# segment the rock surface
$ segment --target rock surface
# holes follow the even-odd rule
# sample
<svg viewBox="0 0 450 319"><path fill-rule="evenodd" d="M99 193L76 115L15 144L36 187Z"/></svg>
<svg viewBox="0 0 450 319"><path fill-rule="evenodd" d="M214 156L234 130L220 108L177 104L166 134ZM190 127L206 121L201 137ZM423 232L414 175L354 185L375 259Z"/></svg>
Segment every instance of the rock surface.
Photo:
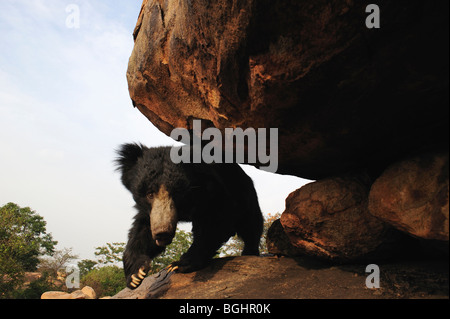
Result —
<svg viewBox="0 0 450 319"><path fill-rule="evenodd" d="M81 291L86 297L85 299L97 299L97 295L95 291L92 287L86 286L82 288Z"/></svg>
<svg viewBox="0 0 450 319"><path fill-rule="evenodd" d="M190 1L144 0L134 34L135 46L129 62L127 76L130 95L134 104L155 126L168 135L177 127L192 128L192 119L201 119L203 127L230 128L279 128L278 173L318 180L289 195L281 223L289 242L278 227L272 229L273 240L272 251L285 254L308 254L334 261L345 262L368 258L387 258L395 249L399 235L391 226L419 237L448 241L448 163L446 174L437 163L425 169L421 168L422 163L407 163L391 166L395 162L429 152L448 151L449 134L448 25L449 2L379 0L377 4L381 9L381 29L366 29L366 6L372 1L336 0L280 0L194 0ZM221 298L231 291L229 287L200 291L216 277L200 272L191 277L177 274L148 282L149 287L143 286L143 298L169 296L172 288L161 284L173 279L200 290L191 292L192 297L208 293ZM372 188L369 213L369 192L372 181L352 179L348 172L362 172L378 179ZM314 280L297 283L303 287L314 286ZM137 296L138 291L128 291L130 297ZM194 278L204 278L203 286ZM290 292L295 299L304 296ZM447 182L441 182L443 171ZM309 296L320 296L313 290ZM230 296L239 296L237 289ZM235 277L242 282L247 282L241 277Z"/></svg>
<svg viewBox="0 0 450 319"><path fill-rule="evenodd" d="M369 186L364 178L350 177L343 177L326 179L308 184L290 194L286 201L286 209L280 218L281 223L293 246L304 254L340 262L347 262L363 258L370 255L374 257L385 258L389 256L383 247L397 239L398 233L386 224L369 214L367 206L369 190Z"/></svg>
<svg viewBox="0 0 450 319"><path fill-rule="evenodd" d="M49 291L42 294L41 299L46 299L44 300L51 299L73 299L70 294L65 292L59 291Z"/></svg>
<svg viewBox="0 0 450 319"><path fill-rule="evenodd" d="M149 297L157 297L163 299L311 299L317 298L352 299L409 298L448 298L448 262L415 262L384 264L379 264L380 270L380 289L368 289L365 284L367 275L365 271L367 265L363 264L340 266L333 266L306 258L275 258L246 256L220 259L215 259L209 267L191 274L180 274L176 273L169 277L161 276L151 276L146 278L138 289L132 290L126 288L112 299L144 299ZM155 290L159 290L158 295L154 294ZM164 280L158 282L158 278ZM161 286L165 289L156 288Z"/></svg>
<svg viewBox="0 0 450 319"><path fill-rule="evenodd" d="M281 224L280 219L276 219L269 228L267 232L266 241L267 249L270 254L288 256L296 256L303 255L303 251L293 246L289 238L286 234Z"/></svg>
<svg viewBox="0 0 450 319"><path fill-rule="evenodd" d="M449 159L448 154L435 155L429 154L396 163L389 167L375 182L370 190L369 210L371 214L401 230L414 236L422 238L449 241Z"/></svg>
<svg viewBox="0 0 450 319"><path fill-rule="evenodd" d="M58 291L52 291L46 292L42 294L41 299L97 299L96 293L95 293L94 289L88 286L86 286L80 290L77 290L71 293L64 292Z"/></svg>
<svg viewBox="0 0 450 319"><path fill-rule="evenodd" d="M135 46L130 59L127 73L130 95L135 105L151 122L168 135L176 127L191 128L192 119L202 119L204 128L214 126L222 130L228 127L279 128L279 172L317 180L360 168L377 171L405 156L448 144L449 112L448 47L448 1L433 2L418 0L404 2L385 0L377 2L381 10L381 29L366 29L366 6L372 1L336 0L279 0L195 0L189 1L145 0L135 29Z"/></svg>

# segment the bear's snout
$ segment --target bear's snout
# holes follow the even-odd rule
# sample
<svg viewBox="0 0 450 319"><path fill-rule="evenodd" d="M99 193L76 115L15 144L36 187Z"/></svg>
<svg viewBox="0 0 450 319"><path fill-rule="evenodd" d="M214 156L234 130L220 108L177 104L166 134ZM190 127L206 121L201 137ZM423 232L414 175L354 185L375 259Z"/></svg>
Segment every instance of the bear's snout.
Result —
<svg viewBox="0 0 450 319"><path fill-rule="evenodd" d="M161 185L159 191L156 195L153 202L152 207L150 214L150 222L151 226L152 236L158 246L163 247L167 246L171 243L176 231L177 221L177 214L174 203L172 198L166 189L164 185Z"/></svg>
<svg viewBox="0 0 450 319"><path fill-rule="evenodd" d="M155 238L156 244L161 247L165 247L171 244L172 240L174 236L173 234L165 232L161 233L159 233L154 236Z"/></svg>

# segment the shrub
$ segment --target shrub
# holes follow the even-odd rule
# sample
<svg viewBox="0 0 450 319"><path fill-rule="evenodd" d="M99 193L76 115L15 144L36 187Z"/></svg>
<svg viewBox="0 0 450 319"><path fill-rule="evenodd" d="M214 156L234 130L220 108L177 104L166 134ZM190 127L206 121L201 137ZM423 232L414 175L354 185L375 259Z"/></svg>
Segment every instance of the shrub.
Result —
<svg viewBox="0 0 450 319"><path fill-rule="evenodd" d="M47 273L43 273L42 277L27 284L25 288L19 289L12 293L12 298L17 299L39 299L43 293L48 291L59 290L59 286L54 284L51 276Z"/></svg>
<svg viewBox="0 0 450 319"><path fill-rule="evenodd" d="M82 285L92 287L95 291L98 298L106 296L112 296L116 294L126 287L126 283L124 275L123 269L116 266L105 266L100 268L92 270L82 277L81 280Z"/></svg>

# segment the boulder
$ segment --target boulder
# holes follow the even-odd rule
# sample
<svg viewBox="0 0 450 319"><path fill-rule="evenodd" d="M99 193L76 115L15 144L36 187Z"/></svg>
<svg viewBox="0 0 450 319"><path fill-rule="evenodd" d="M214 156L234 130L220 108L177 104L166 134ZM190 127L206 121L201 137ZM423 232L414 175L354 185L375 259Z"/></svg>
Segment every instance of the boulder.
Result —
<svg viewBox="0 0 450 319"><path fill-rule="evenodd" d="M41 295L41 299L96 299L97 297L95 292L94 289L86 285L83 289L74 291L72 293L57 291L52 291L46 292Z"/></svg>
<svg viewBox="0 0 450 319"><path fill-rule="evenodd" d="M293 246L304 254L338 262L346 262L358 260L368 257L381 259L389 256L387 248L398 240L398 232L394 231L390 226L370 214L367 207L369 188L367 177L347 176L326 179L308 184L290 194L286 201L286 209L280 219L283 227Z"/></svg>
<svg viewBox="0 0 450 319"><path fill-rule="evenodd" d="M426 154L401 161L392 165L376 180L371 189L369 199L369 212L376 217L411 235L422 238L445 241L449 241L449 157L447 152L443 154Z"/></svg>
<svg viewBox="0 0 450 319"><path fill-rule="evenodd" d="M97 297L96 293L94 289L88 286L86 286L82 288L81 291L86 297L85 299L97 299Z"/></svg>
<svg viewBox="0 0 450 319"><path fill-rule="evenodd" d="M334 0L235 0L149 1L145 0L134 32L135 46L130 58L127 75L130 95L134 105L157 127L168 135L176 127L192 128L192 119L202 119L203 127L230 128L279 128L279 172L314 180L326 178L361 168L378 171L409 154L423 152L448 143L449 114L448 45L448 1L433 2L418 0L407 1L381 0L377 2L381 11L381 29L366 28L366 7L372 1Z"/></svg>
<svg viewBox="0 0 450 319"><path fill-rule="evenodd" d="M426 170L421 171L421 190L412 192L413 199L404 200L398 190L412 188L407 179L416 180L413 168L408 178L407 169L397 177L387 177L386 167L404 159L439 150L449 151L449 71L448 20L449 2L379 0L377 4L381 11L381 28L369 29L366 25L366 6L373 1L335 0L194 0L188 1L144 0L134 33L135 45L129 61L127 76L129 90L133 105L164 133L169 135L174 128L192 129L193 120L202 119L202 128L215 127L223 132L227 128L278 128L278 173L294 175L316 181L289 195L286 209L278 225L272 229L270 246L274 253L291 255L308 254L339 262L379 257L386 258L402 246L396 246L401 235L392 226L415 236L448 241L448 169L446 190L440 186L426 185ZM367 178L351 177L348 172L367 172ZM383 174L372 188L369 214L369 190L374 179ZM389 179L396 179L392 186Z"/></svg>
<svg viewBox="0 0 450 319"><path fill-rule="evenodd" d="M274 255L295 256L302 255L302 251L294 247L291 243L289 238L286 234L281 224L280 219L276 219L269 228L267 232L266 241L267 248L269 253Z"/></svg>
<svg viewBox="0 0 450 319"><path fill-rule="evenodd" d="M67 299L74 299L78 300L91 299L86 295L80 290L77 290L71 293L70 293Z"/></svg>
<svg viewBox="0 0 450 319"><path fill-rule="evenodd" d="M58 291L48 291L50 292L46 292L41 295L41 299L72 299L69 293Z"/></svg>

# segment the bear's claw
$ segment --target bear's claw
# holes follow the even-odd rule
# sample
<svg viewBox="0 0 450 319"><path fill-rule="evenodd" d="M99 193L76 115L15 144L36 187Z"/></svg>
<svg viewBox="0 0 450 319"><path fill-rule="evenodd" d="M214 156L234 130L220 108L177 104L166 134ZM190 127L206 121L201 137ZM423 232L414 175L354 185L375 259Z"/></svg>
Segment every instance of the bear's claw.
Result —
<svg viewBox="0 0 450 319"><path fill-rule="evenodd" d="M141 267L138 272L139 273L131 275L131 281L128 285L132 287L132 289L136 289L142 282L146 275L145 268L146 267ZM164 270L166 270L166 274L169 274L176 271L176 270L180 267L172 265L167 266Z"/></svg>
<svg viewBox="0 0 450 319"><path fill-rule="evenodd" d="M174 272L175 271L180 267L176 266L173 266L172 264L166 267L168 273Z"/></svg>
<svg viewBox="0 0 450 319"><path fill-rule="evenodd" d="M143 270L146 268L142 267L141 267L138 272L137 274L133 274L131 277L130 287L136 288L140 285L142 281L145 277L146 276L146 272Z"/></svg>

